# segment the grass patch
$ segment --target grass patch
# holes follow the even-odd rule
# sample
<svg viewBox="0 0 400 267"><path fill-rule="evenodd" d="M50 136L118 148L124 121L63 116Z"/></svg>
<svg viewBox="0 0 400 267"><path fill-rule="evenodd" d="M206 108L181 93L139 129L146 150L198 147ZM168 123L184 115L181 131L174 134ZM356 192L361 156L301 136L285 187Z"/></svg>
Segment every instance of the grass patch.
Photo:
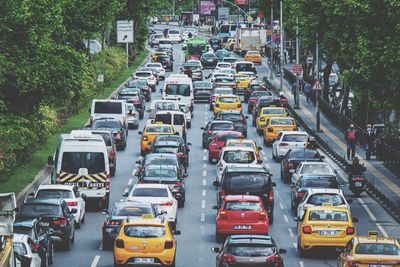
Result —
<svg viewBox="0 0 400 267"><path fill-rule="evenodd" d="M20 166L14 170L13 174L5 181L0 184L0 192L14 192L17 194L25 188L25 186L32 182L37 173L41 170L47 161L47 157L53 154L58 141L59 134L67 133L74 129L81 128L88 119L89 115L88 110L91 105L91 101L89 101L79 112L68 118L57 132L35 152L31 155L26 163L22 166ZM99 99L106 98L121 84L134 72L147 56L149 51L143 50L132 63L130 67L120 74L119 78L114 81L111 85L107 87L95 97Z"/></svg>

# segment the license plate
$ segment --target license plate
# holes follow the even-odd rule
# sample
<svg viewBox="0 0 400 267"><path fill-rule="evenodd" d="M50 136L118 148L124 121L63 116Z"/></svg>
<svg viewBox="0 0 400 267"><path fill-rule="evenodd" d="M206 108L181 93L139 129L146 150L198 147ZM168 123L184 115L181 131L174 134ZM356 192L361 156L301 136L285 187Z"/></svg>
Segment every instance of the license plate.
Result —
<svg viewBox="0 0 400 267"><path fill-rule="evenodd" d="M140 263L138 264L145 263L154 263L154 258L135 258L134 261L136 263Z"/></svg>
<svg viewBox="0 0 400 267"><path fill-rule="evenodd" d="M362 182L355 182L355 186L357 187L361 187L362 186Z"/></svg>
<svg viewBox="0 0 400 267"><path fill-rule="evenodd" d="M234 229L237 230L250 230L251 228L251 226L249 225L234 225Z"/></svg>
<svg viewBox="0 0 400 267"><path fill-rule="evenodd" d="M49 226L49 222L40 222L41 227L42 226L46 226L45 227Z"/></svg>
<svg viewBox="0 0 400 267"><path fill-rule="evenodd" d="M319 234L322 235L329 236L336 235L336 231L332 230L323 230L319 231Z"/></svg>

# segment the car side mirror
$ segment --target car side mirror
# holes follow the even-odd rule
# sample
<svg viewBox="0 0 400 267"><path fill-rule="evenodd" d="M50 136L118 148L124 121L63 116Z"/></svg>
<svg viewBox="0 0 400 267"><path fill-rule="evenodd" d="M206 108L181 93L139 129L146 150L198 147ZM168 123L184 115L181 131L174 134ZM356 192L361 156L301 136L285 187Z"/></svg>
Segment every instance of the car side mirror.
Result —
<svg viewBox="0 0 400 267"><path fill-rule="evenodd" d="M217 247L213 247L212 249L211 247L211 251L215 253L220 253L221 252L220 248Z"/></svg>
<svg viewBox="0 0 400 267"><path fill-rule="evenodd" d="M181 235L181 231L180 230L176 230L172 233L175 235Z"/></svg>
<svg viewBox="0 0 400 267"><path fill-rule="evenodd" d="M123 192L122 197L128 197L128 191L124 191L126 192Z"/></svg>
<svg viewBox="0 0 400 267"><path fill-rule="evenodd" d="M294 221L296 222L300 222L300 218L298 217L294 217Z"/></svg>
<svg viewBox="0 0 400 267"><path fill-rule="evenodd" d="M70 213L75 214L77 213L77 209L75 208L74 208L70 210Z"/></svg>
<svg viewBox="0 0 400 267"><path fill-rule="evenodd" d="M48 156L47 163L49 165L54 165L54 160L52 156Z"/></svg>
<svg viewBox="0 0 400 267"><path fill-rule="evenodd" d="M287 252L288 251L284 249L280 249L278 250L279 254L286 254Z"/></svg>
<svg viewBox="0 0 400 267"><path fill-rule="evenodd" d="M217 210L218 210L218 205L214 205L213 204L212 209Z"/></svg>
<svg viewBox="0 0 400 267"><path fill-rule="evenodd" d="M353 223L358 223L359 222L358 218L354 217L355 218L352 218Z"/></svg>
<svg viewBox="0 0 400 267"><path fill-rule="evenodd" d="M205 128L203 127L199 128L202 130L205 130Z"/></svg>
<svg viewBox="0 0 400 267"><path fill-rule="evenodd" d="M141 131L139 131L138 134L141 135L144 133Z"/></svg>
<svg viewBox="0 0 400 267"><path fill-rule="evenodd" d="M34 195L34 192L32 192L28 194L28 197L34 197L35 193Z"/></svg>
<svg viewBox="0 0 400 267"><path fill-rule="evenodd" d="M273 182L271 183L273 187L276 187L276 182Z"/></svg>
<svg viewBox="0 0 400 267"><path fill-rule="evenodd" d="M213 184L215 186L220 186L220 182L218 181L214 181Z"/></svg>
<svg viewBox="0 0 400 267"><path fill-rule="evenodd" d="M188 141L187 146L191 146L192 144L193 143L189 142Z"/></svg>

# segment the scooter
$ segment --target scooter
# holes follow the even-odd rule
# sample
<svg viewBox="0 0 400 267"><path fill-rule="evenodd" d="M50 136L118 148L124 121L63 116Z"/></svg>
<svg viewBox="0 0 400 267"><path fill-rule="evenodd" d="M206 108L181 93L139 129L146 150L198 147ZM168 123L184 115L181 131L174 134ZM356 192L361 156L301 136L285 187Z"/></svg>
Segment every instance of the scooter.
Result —
<svg viewBox="0 0 400 267"><path fill-rule="evenodd" d="M358 175L351 175L349 178L349 190L355 194L356 196L360 196L360 194L366 190L368 182L368 180L363 173Z"/></svg>

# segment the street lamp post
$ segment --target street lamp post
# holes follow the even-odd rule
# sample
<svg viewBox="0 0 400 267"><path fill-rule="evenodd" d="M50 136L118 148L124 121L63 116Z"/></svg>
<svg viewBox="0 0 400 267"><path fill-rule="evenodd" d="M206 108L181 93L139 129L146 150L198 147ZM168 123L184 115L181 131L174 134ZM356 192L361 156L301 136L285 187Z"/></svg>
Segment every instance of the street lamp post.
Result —
<svg viewBox="0 0 400 267"><path fill-rule="evenodd" d="M299 73L297 73L296 76L296 83L297 85L295 89L295 109L299 109L299 102L300 84ZM296 18L296 64L298 64L300 63L299 56L299 39L298 22L298 15Z"/></svg>
<svg viewBox="0 0 400 267"><path fill-rule="evenodd" d="M273 61L273 35L274 31L273 18L273 1L271 1L271 34L270 51L270 78L272 82L273 76L273 71L272 67Z"/></svg>
<svg viewBox="0 0 400 267"><path fill-rule="evenodd" d="M318 89L320 88L315 88L317 89L315 93L316 95L316 132L320 132L320 114L319 103L318 99L320 90ZM319 41L318 32L316 35L316 65L317 73L316 78L317 76L317 80L319 83Z"/></svg>
<svg viewBox="0 0 400 267"><path fill-rule="evenodd" d="M283 25L283 1L281 0L280 3L280 91L284 90L283 89L283 62L284 64L283 57L283 45L284 47L283 40L283 32L284 34Z"/></svg>

